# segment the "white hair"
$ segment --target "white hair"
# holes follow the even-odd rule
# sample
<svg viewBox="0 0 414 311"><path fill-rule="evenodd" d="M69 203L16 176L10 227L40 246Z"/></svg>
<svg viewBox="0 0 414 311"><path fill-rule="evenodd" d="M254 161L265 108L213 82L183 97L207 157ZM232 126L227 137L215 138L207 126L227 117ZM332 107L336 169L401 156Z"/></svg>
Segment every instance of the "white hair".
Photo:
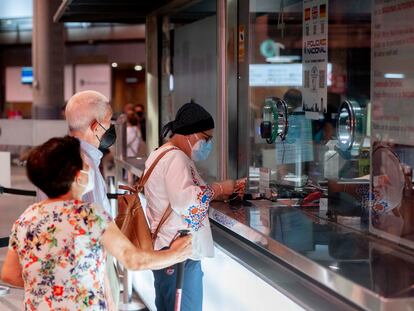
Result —
<svg viewBox="0 0 414 311"><path fill-rule="evenodd" d="M65 115L70 131L77 131L84 132L93 121L96 120L99 122L103 121L108 112L112 112L112 109L107 98L102 94L98 92L90 90L82 91L75 94L70 98L66 106Z"/></svg>

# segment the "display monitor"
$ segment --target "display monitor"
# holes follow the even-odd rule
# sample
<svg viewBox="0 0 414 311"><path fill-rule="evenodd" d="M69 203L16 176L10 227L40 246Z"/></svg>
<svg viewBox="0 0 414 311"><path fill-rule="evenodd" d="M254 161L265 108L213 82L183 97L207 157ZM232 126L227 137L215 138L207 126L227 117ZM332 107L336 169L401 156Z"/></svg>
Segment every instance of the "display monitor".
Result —
<svg viewBox="0 0 414 311"><path fill-rule="evenodd" d="M24 84L32 84L33 82L33 68L31 67L22 67L21 74L21 83Z"/></svg>

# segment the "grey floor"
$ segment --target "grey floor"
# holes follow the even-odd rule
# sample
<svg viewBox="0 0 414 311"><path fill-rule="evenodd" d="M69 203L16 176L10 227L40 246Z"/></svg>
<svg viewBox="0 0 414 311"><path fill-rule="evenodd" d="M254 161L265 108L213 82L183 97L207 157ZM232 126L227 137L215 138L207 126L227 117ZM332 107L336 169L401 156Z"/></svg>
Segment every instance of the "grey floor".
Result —
<svg viewBox="0 0 414 311"><path fill-rule="evenodd" d="M26 208L35 202L35 198L15 195L0 194L0 238L9 236L10 230L13 223ZM0 311L15 311L23 309L23 289L10 288L10 293L4 296L0 296ZM11 169L12 170L11 187L14 188L29 190L34 190L33 186L27 178L25 174L25 168L21 166L13 165ZM7 251L7 247L0 248L0 272ZM139 298L134 293L132 301L143 307L145 307L139 302ZM0 280L0 285L3 285L1 281Z"/></svg>

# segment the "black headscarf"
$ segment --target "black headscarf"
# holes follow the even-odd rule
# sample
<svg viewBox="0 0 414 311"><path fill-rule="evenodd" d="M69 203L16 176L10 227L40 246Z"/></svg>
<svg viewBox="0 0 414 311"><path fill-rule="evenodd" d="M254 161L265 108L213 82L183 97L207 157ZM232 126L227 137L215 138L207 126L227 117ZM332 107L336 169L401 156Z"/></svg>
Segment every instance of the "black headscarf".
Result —
<svg viewBox="0 0 414 311"><path fill-rule="evenodd" d="M203 107L192 101L183 105L177 112L175 119L164 126L162 130L162 138L165 138L171 130L171 135L176 134L188 135L212 129L214 128L214 121L210 113L206 111Z"/></svg>

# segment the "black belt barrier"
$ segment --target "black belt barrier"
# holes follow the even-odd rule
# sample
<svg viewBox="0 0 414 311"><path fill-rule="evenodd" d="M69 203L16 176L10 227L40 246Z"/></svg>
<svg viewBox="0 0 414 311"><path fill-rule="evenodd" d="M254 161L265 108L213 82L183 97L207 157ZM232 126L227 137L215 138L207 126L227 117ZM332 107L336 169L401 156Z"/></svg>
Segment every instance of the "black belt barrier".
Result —
<svg viewBox="0 0 414 311"><path fill-rule="evenodd" d="M9 237L3 237L5 238L0 238L0 248L7 247L9 243Z"/></svg>
<svg viewBox="0 0 414 311"><path fill-rule="evenodd" d="M37 191L19 189L9 188L1 186L0 187L0 194L6 193L9 194L17 195L30 196L34 197L37 195L36 192ZM9 237L3 237L5 238L0 238L0 248L7 247L9 243ZM111 193L107 193L108 200L109 199L117 199L118 195L122 195L121 194Z"/></svg>
<svg viewBox="0 0 414 311"><path fill-rule="evenodd" d="M0 186L0 194L6 193L10 194L28 196L36 196L36 191L27 190L8 188Z"/></svg>
<svg viewBox="0 0 414 311"><path fill-rule="evenodd" d="M36 191L19 189L9 188L5 188L7 187L0 186L0 194L7 193L7 194L20 195L27 196L31 196L35 197L36 195ZM121 194L113 193L107 193L108 200L109 199L117 199L118 195L122 195Z"/></svg>

